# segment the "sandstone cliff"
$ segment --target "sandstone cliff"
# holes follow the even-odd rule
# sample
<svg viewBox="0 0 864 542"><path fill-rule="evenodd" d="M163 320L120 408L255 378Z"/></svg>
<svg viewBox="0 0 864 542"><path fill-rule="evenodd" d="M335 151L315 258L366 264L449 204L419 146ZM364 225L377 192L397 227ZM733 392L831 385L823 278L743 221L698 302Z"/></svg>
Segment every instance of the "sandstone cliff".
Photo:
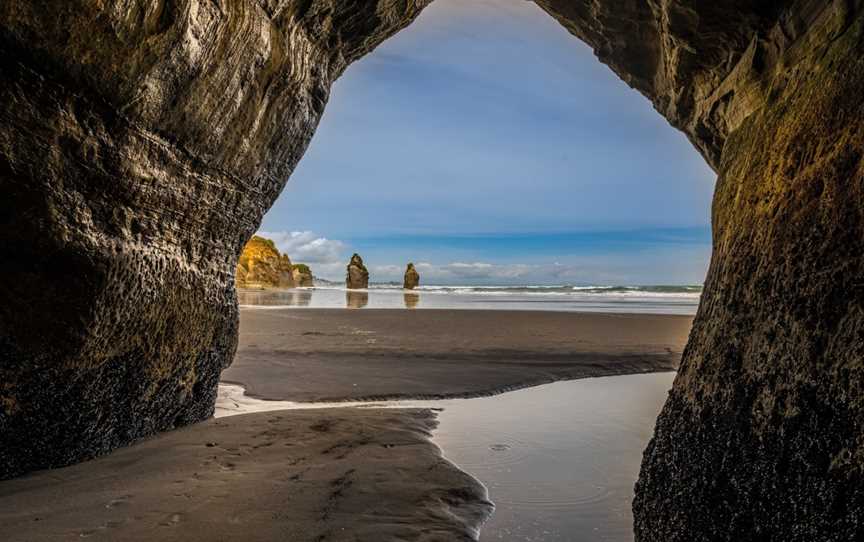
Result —
<svg viewBox="0 0 864 542"><path fill-rule="evenodd" d="M413 263L409 263L405 272L403 283L403 288L406 289L412 290L419 286L420 276L415 267Z"/></svg>
<svg viewBox="0 0 864 542"><path fill-rule="evenodd" d="M273 241L258 236L254 236L245 246L238 261L235 282L238 288L291 288L297 285L293 272L294 268L288 256L280 254Z"/></svg>
<svg viewBox="0 0 864 542"><path fill-rule="evenodd" d="M368 288L369 278L369 273L365 266L361 257L355 253L352 257L346 269L346 286L350 289L363 289Z"/></svg>

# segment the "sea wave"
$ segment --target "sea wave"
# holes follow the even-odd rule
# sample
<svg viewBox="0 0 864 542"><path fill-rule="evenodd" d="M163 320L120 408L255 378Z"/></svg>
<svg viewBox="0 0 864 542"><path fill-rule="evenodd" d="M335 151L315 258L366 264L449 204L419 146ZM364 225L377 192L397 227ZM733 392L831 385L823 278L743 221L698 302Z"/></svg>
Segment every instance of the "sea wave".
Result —
<svg viewBox="0 0 864 542"><path fill-rule="evenodd" d="M577 298L677 298L698 300L703 288L698 285L641 285L637 286L625 285L423 285L418 287L416 291L432 294L495 296L563 296ZM402 292L402 288L397 283L372 283L366 291L395 291ZM313 287L317 290L348 290L343 285L327 284Z"/></svg>

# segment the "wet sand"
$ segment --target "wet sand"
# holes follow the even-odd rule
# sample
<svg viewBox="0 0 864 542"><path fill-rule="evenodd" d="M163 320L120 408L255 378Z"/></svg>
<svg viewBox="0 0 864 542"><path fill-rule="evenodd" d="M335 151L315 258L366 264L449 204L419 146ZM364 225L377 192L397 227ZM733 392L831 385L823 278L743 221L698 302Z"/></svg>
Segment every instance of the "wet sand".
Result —
<svg viewBox="0 0 864 542"><path fill-rule="evenodd" d="M490 509L484 487L444 459L429 437L434 424L434 411L340 408L238 415L167 433L90 462L0 483L0 529L4 541L55 541L75 539L145 541L291 540L296 542L413 540L429 542L471 540ZM242 309L239 351L234 365L223 374L225 380L243 384L252 396L293 401L470 397L559 380L593 376L666 371L677 367L692 317L531 312L525 311Z"/></svg>
<svg viewBox="0 0 864 542"><path fill-rule="evenodd" d="M252 414L220 419L166 434L89 462L0 483L0 537L4 542L69 540L213 542L290 540L296 542L413 540L433 542L472 540L477 526L490 510L482 486L441 457L439 449L427 439L435 423L432 410L369 410L341 408Z"/></svg>
<svg viewBox="0 0 864 542"><path fill-rule="evenodd" d="M692 323L692 316L472 310L368 310L242 308L240 320L240 340L234 364L223 373L223 381L243 385L250 396L271 400L324 401L474 397L567 379L676 370Z"/></svg>

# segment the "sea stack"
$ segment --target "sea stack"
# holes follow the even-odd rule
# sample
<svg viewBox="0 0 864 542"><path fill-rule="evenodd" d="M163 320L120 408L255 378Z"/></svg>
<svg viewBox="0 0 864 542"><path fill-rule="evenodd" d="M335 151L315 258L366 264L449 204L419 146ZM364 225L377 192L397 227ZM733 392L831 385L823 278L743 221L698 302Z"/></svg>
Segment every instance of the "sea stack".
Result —
<svg viewBox="0 0 864 542"><path fill-rule="evenodd" d="M419 286L420 276L415 267L413 263L408 263L406 271L404 276L403 287L405 289L412 290Z"/></svg>
<svg viewBox="0 0 864 542"><path fill-rule="evenodd" d="M296 286L301 287L314 287L314 282L313 275L308 265L299 263L293 265L292 273Z"/></svg>
<svg viewBox="0 0 864 542"><path fill-rule="evenodd" d="M368 288L369 274L359 254L354 253L347 267L346 286L350 289L363 289Z"/></svg>

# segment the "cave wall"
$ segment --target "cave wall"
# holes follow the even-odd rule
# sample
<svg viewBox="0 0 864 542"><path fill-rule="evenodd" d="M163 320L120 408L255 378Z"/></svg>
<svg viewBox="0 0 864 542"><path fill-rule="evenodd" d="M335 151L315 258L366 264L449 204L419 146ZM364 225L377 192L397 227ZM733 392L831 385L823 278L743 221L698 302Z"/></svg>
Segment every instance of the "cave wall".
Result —
<svg viewBox="0 0 864 542"><path fill-rule="evenodd" d="M593 46L599 58L652 101L656 109L689 137L718 175L712 214L714 252L697 317L671 394L657 422L654 438L645 453L633 508L637 541L803 541L856 540L864 538L864 284L864 60L864 15L861 1L722 2L654 1L641 2L537 0L539 4L577 36Z"/></svg>
<svg viewBox="0 0 864 542"><path fill-rule="evenodd" d="M814 16L804 33L783 52L779 68L766 72L766 102L728 135L721 158L712 216L714 252L700 307L673 391L658 420L655 436L645 453L634 509L639 541L716 540L836 541L864 539L864 371L864 222L861 215L864 192L864 19L836 2Z"/></svg>
<svg viewBox="0 0 864 542"><path fill-rule="evenodd" d="M9 258L0 272L0 476L77 461L151 433L208 417L219 372L230 361L236 338L236 309L231 274L237 256L302 154L322 112L331 82L353 61L415 18L428 1L244 0L54 0L40 3L7 0L0 7L0 248ZM596 50L598 58L651 101L660 114L685 133L719 175L713 211L714 253L697 319L674 386L644 458L634 504L636 535L639 541L710 540L851 540L860 535L864 458L862 395L864 248L861 213L864 142L864 45L861 0L718 1L674 0L537 0L538 5Z"/></svg>
<svg viewBox="0 0 864 542"><path fill-rule="evenodd" d="M0 6L0 255L0 479L38 468L59 466L97 455L153 433L205 419L212 414L219 374L232 360L236 343L238 313L232 277L240 250L278 194L309 142L325 105L330 85L349 63L410 22L428 1L388 0L346 3L334 0L6 0Z"/></svg>

